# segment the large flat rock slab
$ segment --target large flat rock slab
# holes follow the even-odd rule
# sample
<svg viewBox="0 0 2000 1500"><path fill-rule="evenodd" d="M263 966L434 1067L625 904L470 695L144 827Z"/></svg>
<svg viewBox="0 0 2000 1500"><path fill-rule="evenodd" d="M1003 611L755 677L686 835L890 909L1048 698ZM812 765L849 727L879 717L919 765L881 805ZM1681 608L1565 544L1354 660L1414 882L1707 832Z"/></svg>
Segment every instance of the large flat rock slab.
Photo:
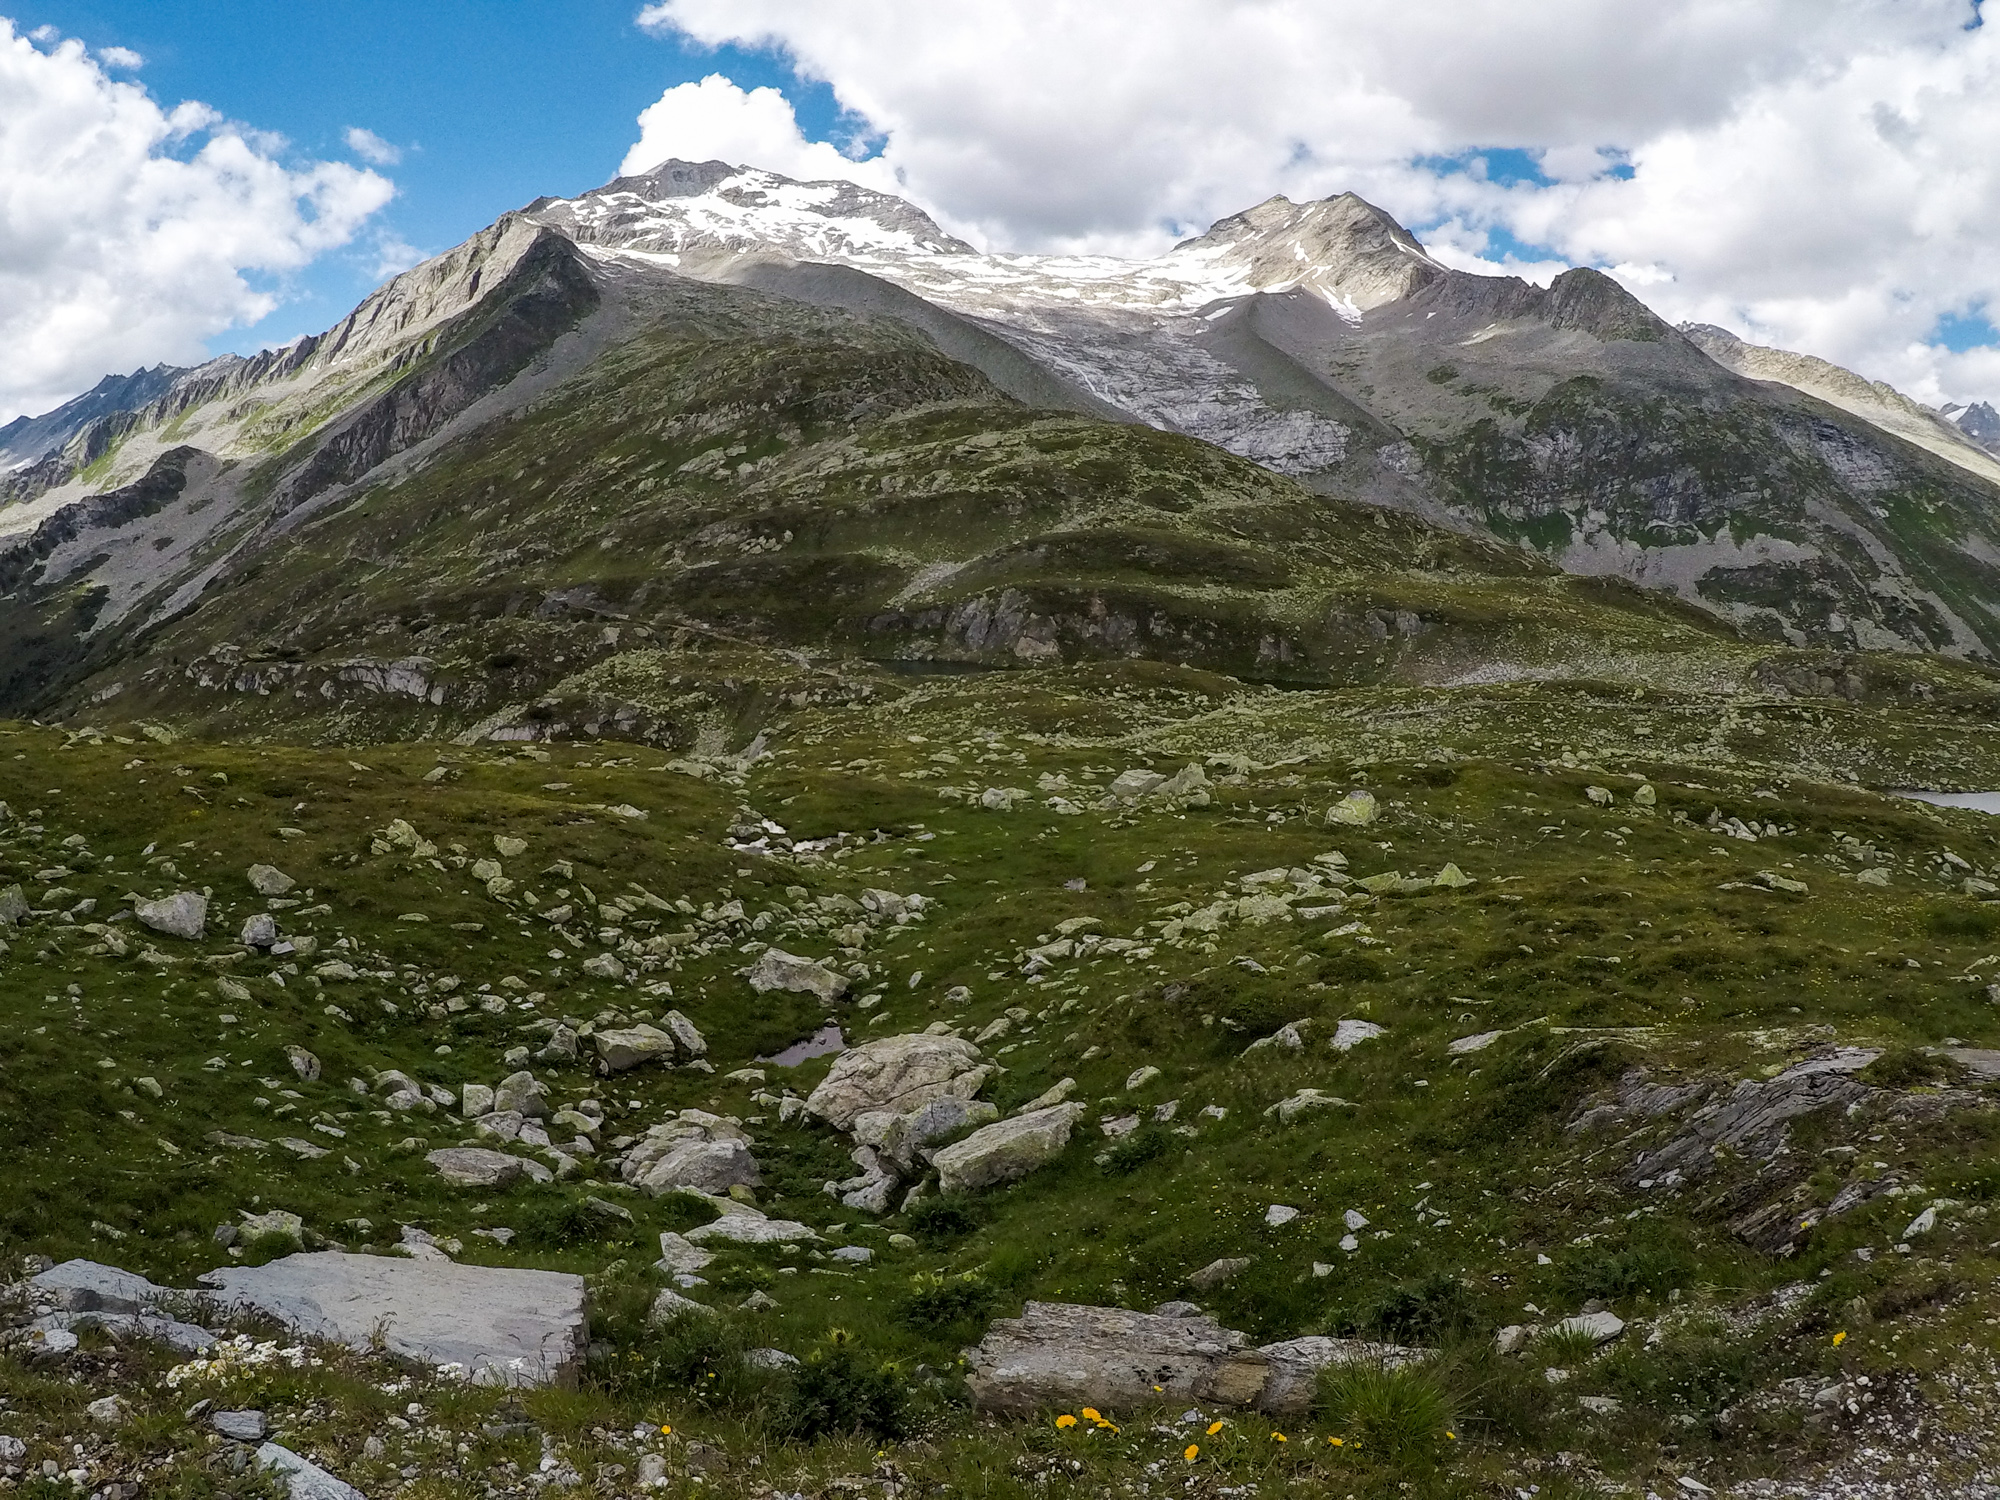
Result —
<svg viewBox="0 0 2000 1500"><path fill-rule="evenodd" d="M226 1267L200 1277L222 1306L260 1311L304 1335L366 1350L379 1334L389 1350L429 1366L461 1366L476 1383L495 1385L571 1384L578 1372L588 1340L586 1291L582 1277L570 1274L329 1252L291 1255L259 1267Z"/></svg>
<svg viewBox="0 0 2000 1500"><path fill-rule="evenodd" d="M1114 1308L1030 1301L1019 1318L995 1321L979 1344L967 1352L967 1377L975 1405L984 1410L1023 1414L1080 1403L1123 1409L1172 1404L1251 1405L1266 1382L1267 1362L1242 1333L1224 1328L1207 1317L1169 1317Z"/></svg>

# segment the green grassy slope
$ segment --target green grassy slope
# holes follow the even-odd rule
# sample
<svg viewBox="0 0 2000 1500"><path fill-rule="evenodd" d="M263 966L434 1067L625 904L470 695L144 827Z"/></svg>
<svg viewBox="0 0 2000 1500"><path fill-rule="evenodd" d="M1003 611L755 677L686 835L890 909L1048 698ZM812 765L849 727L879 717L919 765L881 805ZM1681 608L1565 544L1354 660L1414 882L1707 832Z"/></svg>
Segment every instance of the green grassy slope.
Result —
<svg viewBox="0 0 2000 1500"><path fill-rule="evenodd" d="M764 1494L888 1464L907 1479L984 1494L1141 1492L1162 1476L1290 1493L1466 1493L1529 1472L1556 1484L1738 1478L1842 1459L1868 1420L1814 1416L1811 1393L1846 1372L1922 1405L1992 1330L1983 1218L1993 1179L1989 1090L1934 1047L1999 1047L2000 914L1978 882L2000 874L2000 836L1982 817L1887 799L1849 783L1993 786L2000 773L1981 714L1559 687L1282 693L1182 670L1134 665L948 678L771 715L767 756L682 758L621 743L307 750L16 727L0 739L0 886L19 881L36 911L0 956L0 1130L11 1144L0 1250L102 1258L175 1281L230 1258L208 1231L246 1208L296 1211L316 1240L383 1248L416 1223L473 1261L566 1267L592 1276L602 1344L581 1392L521 1398L413 1387L439 1414L374 1458L361 1451L387 1413L364 1365L237 1377L214 1394L269 1403L283 1427L372 1494L414 1462L425 1492L467 1493L540 1456L522 1419L579 1469L634 1461L636 1423L669 1458L676 1492ZM655 1235L713 1210L617 1193L595 1176L486 1195L443 1188L420 1154L468 1134L450 1114L392 1114L348 1086L392 1067L439 1087L496 1080L557 1021L604 1024L675 1006L707 1033L715 1074L530 1062L560 1102L600 1099L611 1137L693 1105L745 1119L765 1170L764 1207L876 1252L866 1266L754 1250L725 1253L696 1295L726 1310L761 1290L776 1308L664 1334L642 1328ZM1028 1297L1152 1306L1221 1255L1252 1265L1199 1300L1258 1339L1352 1332L1444 1349L1423 1390L1448 1403L1449 1446L1396 1448L1340 1391L1281 1448L1253 1420L1209 1438L1120 1411L1121 1433L981 1422L960 1406L956 1350ZM808 1092L828 1059L783 1069L756 1061L832 1019L854 1040L948 1024L1006 1068L986 1092L1005 1110L1069 1076L1091 1113L1060 1161L1014 1186L876 1223L820 1192L851 1171L839 1136L779 1119L777 1095ZM1639 1187L1632 1160L1686 1126L1680 1115L1571 1130L1636 1068L1654 1083L1759 1081L1836 1045L1884 1049L1863 1106L1801 1116L1781 1154L1729 1153L1677 1192ZM747 1370L731 1349L780 1346L852 1380L887 1363L908 1411L862 1440L798 1440L799 1384ZM1636 1326L1603 1355L1552 1345L1506 1360L1489 1353L1494 1328L1599 1298ZM1302 897L1289 917L1243 902L1336 851L1353 879L1463 869L1470 887ZM854 979L852 1003L752 995L739 973L764 942L834 961ZM278 919L319 951L275 963L233 946L259 860L300 881ZM37 1459L78 1421L69 1389L0 1358L0 1381ZM133 897L190 887L214 892L208 940L179 943L114 919ZM1207 805L1118 804L1103 790L1120 770L1194 763L1213 780ZM161 1392L114 1462L184 1453L179 1397ZM1896 1184L1772 1253L1768 1219L1815 1218L1846 1186ZM930 898L923 920L895 926L843 905L873 886ZM807 855L733 848L760 818L823 846ZM1027 956L1075 918L1110 943L1036 964ZM496 897L470 872L499 836L524 840ZM1329 825L1326 807L1357 786L1381 801L1372 827ZM1266 1111L1307 1086L1350 1102L1280 1122ZM1903 1256L1892 1252L1904 1222L1938 1200L1940 1227ZM313 1143L323 1157L215 1145L210 1134ZM634 968L627 983L585 976L581 961L610 947ZM1343 1017L1388 1028L1345 1054L1326 1046ZM1306 1048L1244 1050L1298 1020ZM286 1045L321 1057L319 1082L292 1076ZM1338 1248L1347 1208L1371 1221L1354 1252ZM433 849L377 844L399 818ZM1140 1129L1114 1142L1097 1124L1137 1110ZM592 1194L629 1208L631 1225L589 1212ZM980 805L987 788L1021 789L1010 811ZM1493 1030L1490 1047L1454 1057L1451 1041ZM1270 1203L1304 1215L1268 1229Z"/></svg>

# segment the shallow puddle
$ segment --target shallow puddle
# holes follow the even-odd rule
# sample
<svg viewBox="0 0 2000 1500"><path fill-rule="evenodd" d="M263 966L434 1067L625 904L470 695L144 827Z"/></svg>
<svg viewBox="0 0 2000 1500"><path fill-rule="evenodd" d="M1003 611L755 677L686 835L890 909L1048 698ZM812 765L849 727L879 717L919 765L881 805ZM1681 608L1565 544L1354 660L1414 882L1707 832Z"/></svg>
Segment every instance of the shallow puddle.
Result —
<svg viewBox="0 0 2000 1500"><path fill-rule="evenodd" d="M819 1029L809 1037L793 1044L773 1055L758 1057L755 1061L781 1067L792 1067L812 1058L844 1051L846 1046L841 1028L836 1024L830 1024Z"/></svg>

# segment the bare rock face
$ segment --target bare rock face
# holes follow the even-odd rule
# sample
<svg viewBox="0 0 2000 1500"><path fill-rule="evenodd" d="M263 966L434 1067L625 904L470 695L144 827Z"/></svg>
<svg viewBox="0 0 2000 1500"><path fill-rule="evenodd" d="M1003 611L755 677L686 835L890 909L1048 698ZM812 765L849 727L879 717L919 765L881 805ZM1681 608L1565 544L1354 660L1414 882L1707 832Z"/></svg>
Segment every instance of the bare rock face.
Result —
<svg viewBox="0 0 2000 1500"><path fill-rule="evenodd" d="M156 901L138 903L134 908L134 916L140 924L155 932L188 940L199 940L204 934L208 900L201 893L184 891Z"/></svg>
<svg viewBox="0 0 2000 1500"><path fill-rule="evenodd" d="M1024 1114L985 1126L964 1139L933 1153L931 1160L938 1171L940 1192L972 1191L1021 1178L1054 1160L1067 1147L1075 1122L1085 1111L1081 1104L1068 1103Z"/></svg>
<svg viewBox="0 0 2000 1500"><path fill-rule="evenodd" d="M805 1102L807 1110L843 1130L851 1130L861 1115L876 1112L908 1114L947 1094L966 1099L974 1097L989 1075L974 1044L958 1037L911 1034L878 1039L848 1050L837 1059L827 1077Z"/></svg>
<svg viewBox="0 0 2000 1500"><path fill-rule="evenodd" d="M584 1281L568 1273L458 1265L448 1261L327 1253L291 1255L259 1267L226 1267L200 1277L224 1306L258 1311L305 1335L366 1350L379 1333L390 1350L433 1367L457 1366L478 1384L526 1386L573 1382L588 1340Z"/></svg>
<svg viewBox="0 0 2000 1500"><path fill-rule="evenodd" d="M1130 1408L1180 1403L1257 1408L1277 1417L1310 1410L1320 1370L1342 1364L1364 1362L1393 1368L1427 1359L1431 1351L1324 1337L1304 1337L1253 1348L1245 1334L1223 1327L1188 1304L1167 1304L1153 1314L1082 1305L1029 1302L1020 1318L997 1320L967 1356L967 1376L976 1407L1015 1414L1076 1404Z"/></svg>
<svg viewBox="0 0 2000 1500"><path fill-rule="evenodd" d="M1021 1414L1083 1402L1114 1408L1181 1404L1250 1405L1266 1383L1266 1362L1243 1333L1226 1329L1207 1317L1169 1317L1111 1308L1030 1301L1019 1318L995 1321L979 1344L967 1352L967 1377L975 1403L980 1409Z"/></svg>

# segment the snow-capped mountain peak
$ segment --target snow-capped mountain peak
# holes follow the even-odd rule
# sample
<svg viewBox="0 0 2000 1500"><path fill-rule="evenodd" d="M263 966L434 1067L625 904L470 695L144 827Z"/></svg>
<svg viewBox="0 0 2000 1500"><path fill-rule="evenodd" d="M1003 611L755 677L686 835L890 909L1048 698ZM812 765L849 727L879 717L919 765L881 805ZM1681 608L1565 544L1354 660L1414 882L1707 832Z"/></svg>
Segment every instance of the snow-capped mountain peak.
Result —
<svg viewBox="0 0 2000 1500"><path fill-rule="evenodd" d="M983 253L946 233L920 209L898 198L842 181L799 182L759 169L674 160L570 200L540 199L525 214L602 253L642 256L698 277L714 275L739 257L759 255L854 266L964 312L1081 307L1188 314L1220 299L1306 287L1350 317L1401 298L1440 272L1417 241L1385 214L1352 194L1300 205L1277 196L1148 261L1104 256Z"/></svg>

